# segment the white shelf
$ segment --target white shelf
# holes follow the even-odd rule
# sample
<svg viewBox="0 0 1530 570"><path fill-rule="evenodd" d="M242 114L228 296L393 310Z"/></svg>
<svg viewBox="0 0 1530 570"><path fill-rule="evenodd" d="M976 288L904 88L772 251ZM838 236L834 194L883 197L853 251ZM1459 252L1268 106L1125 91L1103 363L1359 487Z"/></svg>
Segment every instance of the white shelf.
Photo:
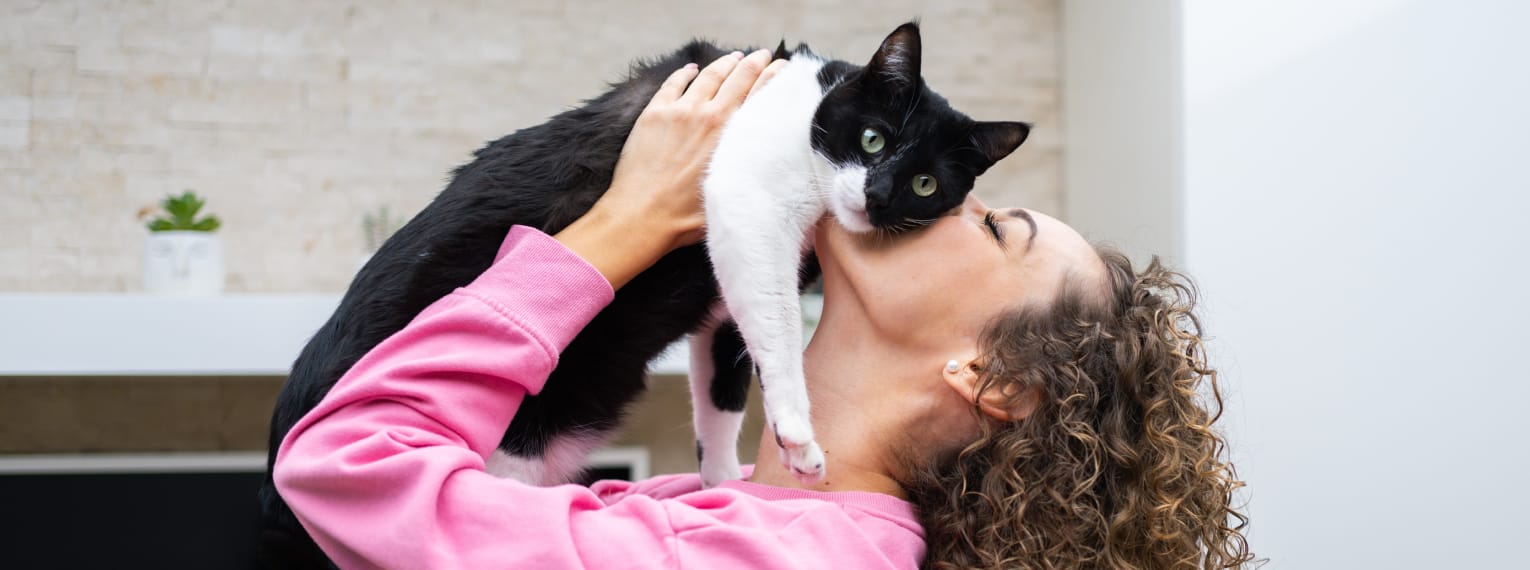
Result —
<svg viewBox="0 0 1530 570"><path fill-rule="evenodd" d="M687 340L683 338L673 344L657 359L651 362L649 368L650 374L659 375L668 375L687 376L689 369L689 353Z"/></svg>
<svg viewBox="0 0 1530 570"><path fill-rule="evenodd" d="M284 376L302 347L337 307L339 294L246 294L196 297L137 294L0 294L0 375L23 376L99 375L104 376L177 376L181 375Z"/></svg>
<svg viewBox="0 0 1530 570"><path fill-rule="evenodd" d="M20 294L0 294L0 376L285 376L300 350L330 315L340 300L339 294L245 294L199 297L181 297L138 294ZM688 352L683 341L675 345L650 367L654 374L684 375L688 367Z"/></svg>

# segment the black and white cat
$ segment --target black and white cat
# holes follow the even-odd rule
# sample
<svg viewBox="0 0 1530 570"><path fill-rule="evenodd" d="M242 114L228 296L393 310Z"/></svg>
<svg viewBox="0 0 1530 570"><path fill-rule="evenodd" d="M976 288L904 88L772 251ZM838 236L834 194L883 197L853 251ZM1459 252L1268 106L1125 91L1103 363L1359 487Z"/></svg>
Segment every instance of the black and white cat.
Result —
<svg viewBox="0 0 1530 570"><path fill-rule="evenodd" d="M921 42L918 27L911 22L892 32L865 68L827 60L801 48L769 84L747 100L726 125L703 185L708 229L706 240L724 301L758 370L767 416L786 465L807 483L824 476L824 456L814 437L802 364L802 328L798 289L798 268L804 253L811 250L812 227L828 212L849 231L868 232L883 228L904 228L926 223L962 202L977 176L1024 141L1029 126L1011 122L974 122L950 109L944 100L926 88L921 78ZM740 476L735 447L742 413L712 408L707 399L694 396L707 393L711 378L693 373L692 387L703 482L708 485ZM709 333L692 336L692 353L709 353Z"/></svg>
<svg viewBox="0 0 1530 570"><path fill-rule="evenodd" d="M898 231L925 223L961 204L977 176L1023 143L1030 127L1021 123L976 122L953 109L920 79L920 31L910 22L888 36L866 67L819 57L804 46L789 54L779 47L776 56L791 59L770 83L747 100L724 129L704 184L708 243L674 250L618 291L613 301L567 347L541 393L526 398L486 467L492 472L536 484L559 484L579 474L585 457L614 431L626 406L644 390L647 365L671 343L692 332L692 385L703 479L707 486L740 475L735 447L754 359L759 365L767 412L787 464L809 481L823 476L823 456L813 437L801 359L800 283L817 277L810 228L827 212L852 231ZM359 358L430 304L485 271L511 225L528 225L553 235L587 211L609 185L620 150L639 113L671 71L692 62L704 65L728 52L698 40L663 58L635 66L628 79L588 103L491 143L458 170L446 190L387 241L357 275L334 314L305 346L278 398L272 421L268 467L286 433ZM261 493L263 516L259 561L275 567L323 567L327 563L273 488L269 471Z"/></svg>

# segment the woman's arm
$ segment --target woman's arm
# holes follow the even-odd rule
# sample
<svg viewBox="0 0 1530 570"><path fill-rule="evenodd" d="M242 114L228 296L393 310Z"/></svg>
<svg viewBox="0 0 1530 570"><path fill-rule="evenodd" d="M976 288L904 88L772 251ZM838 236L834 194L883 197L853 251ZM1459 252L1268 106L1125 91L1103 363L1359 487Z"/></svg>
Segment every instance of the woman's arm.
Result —
<svg viewBox="0 0 1530 570"><path fill-rule="evenodd" d="M599 273L547 236L519 226L508 235L501 259L471 284L434 303L408 325L366 354L292 430L282 443L273 473L277 488L321 548L342 567L484 567L489 563L578 561L578 552L567 530L575 513L601 507L591 494L570 488L538 489L487 475L483 458L495 448L524 396L538 391L556 363L558 353L612 297L612 290Z"/></svg>
<svg viewBox="0 0 1530 570"><path fill-rule="evenodd" d="M672 248L700 239L699 177L721 125L760 75L769 55L743 60L727 57L711 65L686 89L695 69L678 71L644 112L627 143L612 188L589 213L553 239L526 227L512 229L493 265L473 282L436 302L361 359L289 433L280 447L273 474L279 491L321 547L341 566L433 567L568 566L586 563L581 545L618 540L630 555L660 566L673 561L673 535L666 512L655 501L626 501L620 512L612 512L591 491L579 487L535 488L484 473L484 457L496 447L525 394L539 392L566 345L612 299L613 291Z"/></svg>

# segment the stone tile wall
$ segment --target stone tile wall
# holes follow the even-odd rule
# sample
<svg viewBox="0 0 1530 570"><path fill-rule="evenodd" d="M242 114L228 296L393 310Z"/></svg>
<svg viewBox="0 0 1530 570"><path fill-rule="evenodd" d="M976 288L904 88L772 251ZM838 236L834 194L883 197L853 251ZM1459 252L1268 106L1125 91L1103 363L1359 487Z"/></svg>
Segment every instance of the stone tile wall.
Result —
<svg viewBox="0 0 1530 570"><path fill-rule="evenodd" d="M381 206L412 215L441 189L448 173L485 141L537 122L599 92L636 57L670 50L695 35L730 44L772 45L782 37L843 59L865 60L887 32L912 16L924 19L924 77L959 108L978 118L1027 120L1037 125L1028 143L979 182L979 193L991 201L1059 212L1062 192L1057 0L788 0L771 4L690 0L638 1L305 1L294 0L76 1L0 0L0 292L137 292L143 235L136 212L169 193L191 188L207 196L209 210L223 218L229 292L342 291L364 253L362 215ZM262 450L279 378L0 378L0 410L14 420L0 427L0 453ZM695 469L685 382L667 377L653 380L651 393L634 411L618 444L648 445L656 473ZM758 434L759 410L754 407L745 433ZM747 435L740 448L748 459L758 444Z"/></svg>
<svg viewBox="0 0 1530 570"><path fill-rule="evenodd" d="M0 0L0 291L138 291L143 229L134 213L168 193L192 188L208 197L208 210L223 217L229 292L343 291L364 251L361 215L382 206L412 215L440 190L448 173L481 144L595 95L635 57L664 52L696 34L730 44L774 44L781 36L843 59L865 60L886 32L908 18L921 16L925 33L924 73L931 85L976 118L1032 120L1037 126L1029 143L980 182L979 193L994 201L1059 212L1062 140L1058 106L1058 9L1056 0L970 0L922 3L905 0L790 0L773 4L687 0L648 2L610 0L490 2L235 0L136 1Z"/></svg>

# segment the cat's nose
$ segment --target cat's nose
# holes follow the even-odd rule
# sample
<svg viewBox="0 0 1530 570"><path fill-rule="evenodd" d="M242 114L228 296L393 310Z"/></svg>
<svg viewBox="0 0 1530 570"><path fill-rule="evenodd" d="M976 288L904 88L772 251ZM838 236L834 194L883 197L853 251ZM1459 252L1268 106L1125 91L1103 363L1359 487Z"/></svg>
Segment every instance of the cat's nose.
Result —
<svg viewBox="0 0 1530 570"><path fill-rule="evenodd" d="M881 209L887 207L888 203L888 196L884 193L869 190L866 194L866 206L868 211L875 209Z"/></svg>

